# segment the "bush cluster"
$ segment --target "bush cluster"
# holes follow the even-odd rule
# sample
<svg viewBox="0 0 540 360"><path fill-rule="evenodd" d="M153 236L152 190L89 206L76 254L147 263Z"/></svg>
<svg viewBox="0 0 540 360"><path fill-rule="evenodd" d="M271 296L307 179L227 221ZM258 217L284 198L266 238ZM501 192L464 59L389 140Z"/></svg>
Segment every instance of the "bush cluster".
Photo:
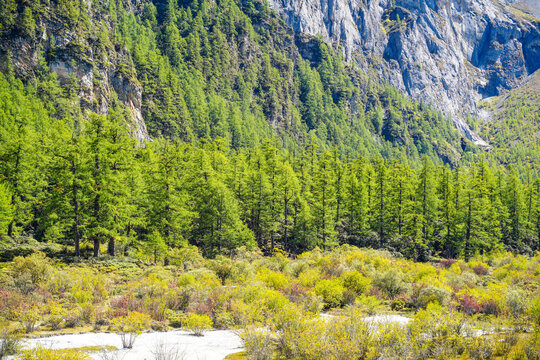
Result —
<svg viewBox="0 0 540 360"><path fill-rule="evenodd" d="M122 336L125 347L131 347L137 335L151 329L183 328L198 336L210 329L243 329L251 326L254 330L245 332L246 347L254 352L253 358L266 358L256 347L292 358L345 358L375 354L384 358L385 351L391 351L380 341L407 343L406 349L399 350L400 356L436 357L446 350L457 356L482 356L484 347L493 348L493 353L507 350L491 346L490 340L467 343L465 338L473 332L473 328L494 332L501 328L522 331L537 329L540 323L540 301L537 293L540 257L499 254L479 257L470 262L417 263L374 250L361 250L347 245L327 251L315 250L292 259L283 254L264 257L259 253L243 251L234 256L209 260L202 258L192 262L178 258L179 264L169 266L147 265L122 259L64 264L53 262L42 254L35 254L2 264L0 275L0 320L20 332L53 331L65 328L91 325L96 329L114 331ZM408 331L391 331L384 335L366 327L361 318L393 310L416 315ZM519 347L530 335L523 333L511 348ZM319 319L322 309L327 310L336 317ZM337 342L342 345L339 350L328 343ZM319 350L308 350L308 344L314 344ZM480 264L487 271L478 271Z"/></svg>

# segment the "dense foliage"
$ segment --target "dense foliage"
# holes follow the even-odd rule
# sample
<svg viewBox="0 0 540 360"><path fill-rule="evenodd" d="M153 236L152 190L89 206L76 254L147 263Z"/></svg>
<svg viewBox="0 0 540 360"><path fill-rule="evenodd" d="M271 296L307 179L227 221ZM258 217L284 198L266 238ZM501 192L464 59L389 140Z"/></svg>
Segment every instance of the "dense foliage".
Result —
<svg viewBox="0 0 540 360"><path fill-rule="evenodd" d="M518 256L507 253L478 257L469 262L448 260L437 263L418 263L390 256L387 252L343 246L330 251L313 250L292 259L279 253L271 257L241 247L230 257L220 256L215 259L204 259L196 247L182 248L166 267L145 265L139 262L122 260L82 262L70 265L52 260L39 253L0 264L0 326L5 325L12 331L34 332L77 331L88 329L116 331L120 336L136 335L143 329L165 329L182 327L198 334L211 327L219 329L241 329L249 359L270 359L274 358L301 359L538 359L540 338L539 257ZM365 317L387 313L391 310L399 311L411 321L402 325L378 323ZM51 356L42 349L35 349L21 354L21 359L64 358ZM329 315L319 316L323 308L330 309Z"/></svg>
<svg viewBox="0 0 540 360"><path fill-rule="evenodd" d="M91 58L94 94L106 86L112 63L116 61L115 70L124 80L142 86L142 112L151 136L194 142L219 137L225 138L233 149L255 146L268 137L278 138L281 147L295 152L311 142L326 150L337 146L340 153L355 156L406 157L417 163L425 153L435 161L458 163L464 154L469 159L478 149L463 139L453 125L427 105L414 102L400 94L391 86L377 84L352 65L344 62L339 54L319 39L296 35L268 7L266 1L166 1L42 0L23 3L3 19L3 33L0 27L0 39L10 40L22 35L42 51L42 68L31 75L32 79L48 72L50 66L65 63L73 67L72 78L63 80L66 91L81 95L81 107L93 109L107 107L107 102L87 95L89 89L83 90L77 69L84 72Z"/></svg>
<svg viewBox="0 0 540 360"><path fill-rule="evenodd" d="M318 246L329 247L342 243L391 249L414 259L427 260L432 253L448 257L468 256L502 248L531 253L538 250L540 227L540 180L522 181L515 170L490 166L483 160L466 169L435 166L426 156L418 169L410 167L406 161L392 161L379 158L345 158L337 151L322 151L312 142L301 152L293 155L282 152L269 140L250 149L233 150L223 138L200 145L158 139L138 146L129 136L122 107L112 108L108 116L91 115L84 121L56 120L50 112L70 113L71 105L61 102L52 110L33 95L34 87L24 87L17 80L0 77L0 109L4 121L0 130L0 214L1 234L14 238L28 234L42 241L74 244L76 255L80 254L79 244L93 244L94 256L99 256L101 244L108 244L108 253L114 255L120 245L123 252L150 254L157 260L166 259L168 253L189 243L200 247L205 255L212 256L244 245L269 250L279 246L289 252L298 252ZM60 91L52 79L48 88L50 92ZM38 84L41 93L45 84Z"/></svg>
<svg viewBox="0 0 540 360"><path fill-rule="evenodd" d="M488 98L481 103L481 107L488 113L489 121L483 122L478 121L472 125L493 145L492 156L502 163L511 164L529 163L536 167L540 158L540 134L538 130L540 123L540 70L532 75L518 88L494 98Z"/></svg>

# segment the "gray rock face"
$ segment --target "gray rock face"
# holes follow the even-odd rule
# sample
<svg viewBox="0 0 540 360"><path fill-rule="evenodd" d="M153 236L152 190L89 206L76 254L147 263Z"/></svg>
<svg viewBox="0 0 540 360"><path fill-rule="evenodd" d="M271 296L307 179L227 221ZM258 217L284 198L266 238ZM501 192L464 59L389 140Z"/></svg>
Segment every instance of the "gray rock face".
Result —
<svg viewBox="0 0 540 360"><path fill-rule="evenodd" d="M431 103L452 118L462 133L479 145L488 145L470 130L464 120L467 115L478 115L477 100L497 95L502 91L518 86L523 79L540 67L540 22L523 7L519 11L514 4L492 0L270 0L270 6L283 15L287 23L298 32L319 35L335 46L340 46L349 62L356 62L363 71L394 86L418 100Z"/></svg>
<svg viewBox="0 0 540 360"><path fill-rule="evenodd" d="M64 84L75 81L82 110L88 110L104 115L108 114L112 99L116 97L121 101L130 112L131 118L130 128L132 136L140 141L149 138L146 126L141 112L142 98L142 88L136 78L133 66L125 66L131 64L129 52L124 48L109 48L105 50L96 47L91 40L66 28L61 22L52 17L39 18L38 27L44 30L39 36L30 37L21 34L17 36L0 39L0 67L10 62L19 77L26 79L32 78L39 67L39 52L43 51L47 56L47 62L50 70L56 73L60 82ZM93 17L92 1L86 1L88 14ZM134 11L139 6L138 1L134 0L127 5Z"/></svg>

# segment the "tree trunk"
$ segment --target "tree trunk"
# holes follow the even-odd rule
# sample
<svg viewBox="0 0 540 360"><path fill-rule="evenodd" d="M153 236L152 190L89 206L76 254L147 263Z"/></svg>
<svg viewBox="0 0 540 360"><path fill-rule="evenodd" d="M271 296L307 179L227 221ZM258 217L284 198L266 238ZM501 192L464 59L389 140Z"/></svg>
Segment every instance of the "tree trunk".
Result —
<svg viewBox="0 0 540 360"><path fill-rule="evenodd" d="M109 255L114 257L116 254L116 241L114 237L112 235L109 240L108 247L108 253Z"/></svg>
<svg viewBox="0 0 540 360"><path fill-rule="evenodd" d="M98 236L94 236L93 254L94 257L96 258L100 256L100 241Z"/></svg>

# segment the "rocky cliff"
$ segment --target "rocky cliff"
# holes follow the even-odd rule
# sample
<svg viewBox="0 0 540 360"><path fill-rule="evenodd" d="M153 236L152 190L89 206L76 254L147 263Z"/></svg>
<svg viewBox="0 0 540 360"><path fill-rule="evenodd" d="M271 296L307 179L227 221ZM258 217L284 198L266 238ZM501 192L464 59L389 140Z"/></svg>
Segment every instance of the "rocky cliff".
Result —
<svg viewBox="0 0 540 360"><path fill-rule="evenodd" d="M22 19L23 24L14 23L10 26L5 26L7 16L4 12L4 26L0 28L0 63L0 70L5 71L9 65L21 79L28 80L45 64L49 71L56 73L61 83L69 86L78 93L82 109L102 114L107 114L113 102L119 100L129 112L131 120L130 127L133 136L139 140L148 138L148 134L141 110L142 98L142 88L136 77L130 54L126 48L114 43L107 35L112 28L109 10L97 6L91 1L80 2L80 7L69 7L53 3L47 8L40 7L34 8L30 15L30 20L25 24L26 13L16 19ZM137 1L127 2L132 11L137 11Z"/></svg>
<svg viewBox="0 0 540 360"><path fill-rule="evenodd" d="M341 48L349 61L354 62L365 72L396 87L416 99L433 104L439 109L453 117L457 127L470 139L481 145L485 145L484 141L470 130L465 120L468 115L478 115L477 102L484 98L498 95L503 91L517 87L525 78L540 67L540 21L534 15L538 9L526 1L504 3L493 0L279 0L270 0L270 6L284 16L287 23L299 32L322 36L325 40Z"/></svg>

